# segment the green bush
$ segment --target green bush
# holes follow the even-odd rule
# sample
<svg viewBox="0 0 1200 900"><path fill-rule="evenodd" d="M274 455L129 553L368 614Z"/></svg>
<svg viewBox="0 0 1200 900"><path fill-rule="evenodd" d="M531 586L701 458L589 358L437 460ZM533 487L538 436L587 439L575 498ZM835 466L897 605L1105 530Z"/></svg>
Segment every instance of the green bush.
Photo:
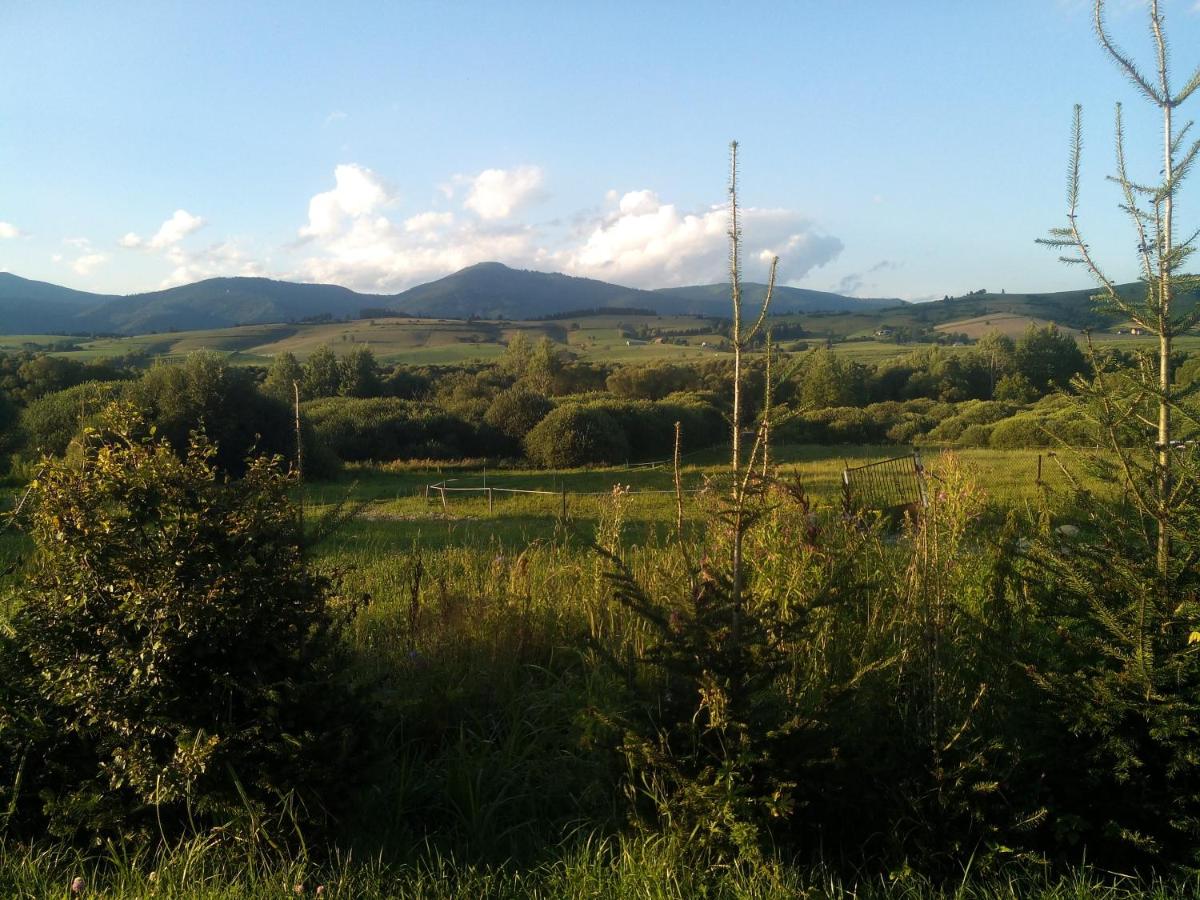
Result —
<svg viewBox="0 0 1200 900"><path fill-rule="evenodd" d="M255 454L279 455L295 459L295 433L294 414L289 404L261 393L249 371L229 365L220 355L209 352L197 352L189 355L183 365L162 365L152 368L138 381L127 384L124 396L159 434L166 437L180 455L186 453L192 432L203 429L216 446L215 462L222 471L237 474L243 470L247 458ZM321 458L314 453L305 468L308 474L317 475Z"/></svg>
<svg viewBox="0 0 1200 900"><path fill-rule="evenodd" d="M1013 404L996 401L973 400L959 404L953 415L943 419L928 433L927 438L934 441L955 442L969 427L993 424L1012 415L1016 408Z"/></svg>
<svg viewBox="0 0 1200 900"><path fill-rule="evenodd" d="M525 438L525 452L535 464L548 468L568 468L589 465L608 465L626 461L629 457L630 445L624 431L615 419L603 409L590 406L567 405L558 408L545 417Z"/></svg>
<svg viewBox="0 0 1200 900"><path fill-rule="evenodd" d="M391 398L356 398L338 397L314 401L303 406L303 413L313 430L316 443L345 461L389 461L408 458L453 459L486 454L501 446L487 431L482 431L470 423L433 405Z"/></svg>
<svg viewBox="0 0 1200 900"><path fill-rule="evenodd" d="M553 404L543 395L521 387L513 387L498 394L488 407L484 417L486 423L507 437L519 442L553 409Z"/></svg>
<svg viewBox="0 0 1200 900"><path fill-rule="evenodd" d="M63 455L72 440L77 437L84 422L95 417L120 393L123 384L116 382L89 382L44 396L30 403L22 412L20 421L21 439L30 455L52 454Z"/></svg>
<svg viewBox="0 0 1200 900"><path fill-rule="evenodd" d="M320 824L354 774L358 707L344 678L347 665L341 633L354 609L337 596L333 582L307 568L296 511L287 498L289 482L276 462L255 458L237 483L219 477L214 446L197 436L181 458L165 440L141 438L146 425L124 411L84 445L82 460L50 461L39 480L31 530L36 552L16 595L17 611L1 644L0 806L9 810L9 827L70 838L107 836L138 841L239 823L249 829L267 827L268 815L289 832Z"/></svg>

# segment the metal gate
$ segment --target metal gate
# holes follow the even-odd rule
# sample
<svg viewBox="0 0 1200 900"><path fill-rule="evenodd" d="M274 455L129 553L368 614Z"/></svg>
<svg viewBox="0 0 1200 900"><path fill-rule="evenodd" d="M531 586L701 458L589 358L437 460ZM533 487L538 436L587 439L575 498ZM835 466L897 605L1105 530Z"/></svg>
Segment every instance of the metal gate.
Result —
<svg viewBox="0 0 1200 900"><path fill-rule="evenodd" d="M924 468L919 451L914 449L910 454L843 469L843 492L847 510L871 509L885 511L916 510L927 504Z"/></svg>

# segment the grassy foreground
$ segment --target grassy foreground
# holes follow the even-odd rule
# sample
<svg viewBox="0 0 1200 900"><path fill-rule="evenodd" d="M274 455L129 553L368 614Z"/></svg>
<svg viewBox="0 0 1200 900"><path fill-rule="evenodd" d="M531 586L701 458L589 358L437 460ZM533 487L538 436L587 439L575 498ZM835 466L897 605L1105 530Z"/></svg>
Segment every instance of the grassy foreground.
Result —
<svg viewBox="0 0 1200 900"><path fill-rule="evenodd" d="M986 900L1035 897L1068 900L1200 897L1200 881L1129 877L1089 867L1061 877L1023 868L981 879L964 872L963 877L940 885L907 873L858 879L831 873L819 867L800 868L770 860L701 871L680 862L673 848L660 841L595 839L552 848L546 862L525 867L465 865L433 853L412 864L391 866L346 858L320 867L300 861L273 861L266 856L244 859L199 841L156 856L126 856L115 850L87 855L63 849L35 849L0 844L0 894L7 898L193 898L197 900L254 900L285 897L410 898L414 900L518 898L638 898L657 900L693 898L954 898Z"/></svg>
<svg viewBox="0 0 1200 900"><path fill-rule="evenodd" d="M597 734L591 709L610 700L615 683L587 658L594 641L632 652L648 639L646 628L609 602L604 577L607 566L590 548L592 542L618 551L655 597L676 591L679 572L669 537L676 512L671 494L612 494L613 483L664 491L671 481L669 469L488 473L489 484L555 485L573 492L565 523L555 496L519 496L488 511L486 498L427 501L421 485L449 477L482 478L477 472L366 468L350 471L341 483L309 486L307 499L314 517L343 498L370 502L365 511L318 546L318 565L341 573L347 590L372 596L351 637L363 678L383 684L389 733L386 768L376 774L337 836L340 856L315 864L303 853L281 856L265 847L197 841L149 856L111 847L82 852L51 845L0 844L0 897L260 898L289 896L372 897L1073 897L1200 896L1200 882L1136 880L1099 869L1048 872L1025 864L965 872L936 883L901 867L855 876L855 871L765 859L702 867L676 837L648 838L629 828L611 757L594 749L613 737ZM970 451L958 455L976 474L972 496L1002 508L1034 501L1037 452ZM822 508L836 510L842 460L879 459L893 449L789 447L776 455L785 475L797 477ZM782 532L759 545L763 585L799 600L806 590L788 536ZM722 468L716 455L694 458L684 474L688 486L700 486ZM685 517L695 527L712 514L703 493L687 503ZM876 565L886 575L901 548L881 543ZM23 550L11 535L0 541L0 563ZM936 475L945 463L931 452L925 459Z"/></svg>

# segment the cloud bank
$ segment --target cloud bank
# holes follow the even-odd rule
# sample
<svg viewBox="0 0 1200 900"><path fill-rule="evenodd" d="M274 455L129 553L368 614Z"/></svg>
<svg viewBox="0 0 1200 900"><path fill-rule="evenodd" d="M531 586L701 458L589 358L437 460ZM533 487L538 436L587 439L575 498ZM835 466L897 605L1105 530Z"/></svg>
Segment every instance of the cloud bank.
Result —
<svg viewBox="0 0 1200 900"><path fill-rule="evenodd" d="M724 281L727 277L729 209L723 205L686 210L649 188L607 193L591 210L545 220L534 218L536 207L550 199L544 169L535 165L485 169L473 174L456 174L430 188L431 204L412 208L386 178L360 163L348 162L334 166L330 186L307 199L307 216L291 225L293 239L265 254L248 249L243 239L221 235L204 244L197 241L200 230L217 228L203 216L179 207L149 236L130 230L113 243L163 271L160 288L217 276L247 275L339 284L365 292L393 293L482 261L498 261L514 267L567 273L645 288ZM779 279L794 283L841 254L843 243L801 212L783 208L743 208L744 276L752 281L765 278L772 255L780 257ZM111 258L85 238L70 238L75 253L55 255L54 259L86 277ZM0 240L21 235L15 227L0 221Z"/></svg>
<svg viewBox="0 0 1200 900"><path fill-rule="evenodd" d="M288 276L342 284L364 291L394 292L478 262L495 260L514 266L598 278L638 287L655 287L724 280L728 269L728 208L721 205L691 212L665 202L651 189L607 194L607 210L569 229L520 221L516 214L547 198L542 168L529 165L508 169L488 169L472 176L458 175L438 188L448 204L463 196L457 210L430 209L399 216L392 213L399 199L374 172L354 164L342 164L334 170L334 188L311 197L307 223L297 230L305 254ZM771 256L780 255L780 277L793 282L837 257L844 245L803 215L789 210L749 208L742 210L748 278L764 275Z"/></svg>

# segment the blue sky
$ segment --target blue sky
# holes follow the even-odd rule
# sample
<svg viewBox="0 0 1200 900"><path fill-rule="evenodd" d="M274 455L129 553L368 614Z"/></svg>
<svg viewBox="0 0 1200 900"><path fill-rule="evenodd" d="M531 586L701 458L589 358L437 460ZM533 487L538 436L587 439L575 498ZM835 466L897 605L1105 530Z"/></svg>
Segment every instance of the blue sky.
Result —
<svg viewBox="0 0 1200 900"><path fill-rule="evenodd" d="M635 3L491 2L69 2L5 0L0 13L6 61L0 68L0 269L93 291L133 292L215 275L260 274L389 293L485 259L651 287L722 279L727 141L740 140L745 234L752 277L775 251L787 283L866 296L937 297L976 289L1055 290L1087 284L1032 241L1061 220L1071 104L1085 104L1084 227L1116 277L1134 277L1132 243L1105 176L1111 169L1113 103L1125 101L1134 164L1148 181L1158 172L1156 119L1095 44L1087 0L960 0ZM1180 84L1200 56L1200 8L1196 0L1164 0ZM1123 46L1145 59L1150 52L1144 6L1135 0L1110 0L1109 25ZM1195 219L1197 191L1189 187L1181 200L1184 224Z"/></svg>

